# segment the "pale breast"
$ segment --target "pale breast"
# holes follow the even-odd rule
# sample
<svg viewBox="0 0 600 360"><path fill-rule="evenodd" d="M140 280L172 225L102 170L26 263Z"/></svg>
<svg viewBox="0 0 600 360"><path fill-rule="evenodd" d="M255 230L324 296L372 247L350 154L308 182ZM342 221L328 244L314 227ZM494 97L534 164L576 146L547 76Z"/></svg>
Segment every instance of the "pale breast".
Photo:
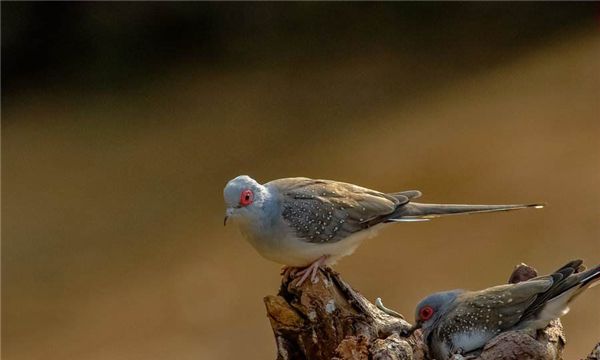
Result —
<svg viewBox="0 0 600 360"><path fill-rule="evenodd" d="M479 330L475 330L473 331L469 331L456 333L451 336L451 341L454 349L462 349L466 353L475 350L484 346L495 334L491 331Z"/></svg>
<svg viewBox="0 0 600 360"><path fill-rule="evenodd" d="M330 265L336 263L340 258L350 255L356 250L363 240L375 236L377 231L385 224L380 224L360 232L352 234L340 241L329 243L311 243L299 238L291 231L281 231L271 232L260 238L256 238L253 232L249 231L244 233L245 237L262 256L270 260L284 265L300 267L307 266L324 255L329 256L324 264Z"/></svg>

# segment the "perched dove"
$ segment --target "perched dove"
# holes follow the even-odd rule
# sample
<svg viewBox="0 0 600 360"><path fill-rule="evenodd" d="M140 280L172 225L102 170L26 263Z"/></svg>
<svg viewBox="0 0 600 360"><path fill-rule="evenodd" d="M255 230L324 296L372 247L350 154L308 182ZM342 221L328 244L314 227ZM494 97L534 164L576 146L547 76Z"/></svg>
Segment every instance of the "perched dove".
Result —
<svg viewBox="0 0 600 360"><path fill-rule="evenodd" d="M309 275L314 282L319 266L334 263L342 257L351 254L365 238L371 237L377 229L386 224L404 221L421 221L441 216L468 213L491 212L544 206L540 204L518 205L452 205L426 204L411 202L422 194L418 191L407 191L395 193L385 193L342 182L304 178L287 178L275 180L262 185L245 174L229 181L223 190L226 209L225 224L230 217L238 222L242 233L263 257L293 268L305 268L295 276L301 276L296 285L300 285Z"/></svg>
<svg viewBox="0 0 600 360"><path fill-rule="evenodd" d="M561 317L568 312L570 303L580 294L600 279L600 265L585 272L580 259L567 264L552 274L513 284L501 285L478 291L457 290L435 293L425 298L418 304L415 315L416 323L413 330L421 327L429 348L431 357L438 360L446 360L454 354L463 354L481 348L490 340L502 332L513 330L541 329L547 326L551 320Z"/></svg>

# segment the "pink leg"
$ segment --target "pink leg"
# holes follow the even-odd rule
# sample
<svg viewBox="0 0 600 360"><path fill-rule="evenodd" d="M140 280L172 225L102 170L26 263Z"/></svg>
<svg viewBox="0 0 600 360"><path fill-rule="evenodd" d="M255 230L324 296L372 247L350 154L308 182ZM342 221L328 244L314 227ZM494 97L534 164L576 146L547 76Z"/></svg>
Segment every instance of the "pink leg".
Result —
<svg viewBox="0 0 600 360"><path fill-rule="evenodd" d="M294 285L298 287L301 286L304 281L310 276L312 284L317 282L317 276L319 267L324 264L325 260L329 257L326 254L315 261L307 267L295 273L295 276L300 278L295 280L295 284Z"/></svg>

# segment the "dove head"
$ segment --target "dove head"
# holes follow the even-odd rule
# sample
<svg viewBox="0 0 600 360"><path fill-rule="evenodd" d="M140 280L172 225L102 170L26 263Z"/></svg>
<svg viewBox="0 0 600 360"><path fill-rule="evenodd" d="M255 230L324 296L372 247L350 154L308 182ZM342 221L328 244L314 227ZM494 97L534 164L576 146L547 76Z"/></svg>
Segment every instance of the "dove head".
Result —
<svg viewBox="0 0 600 360"><path fill-rule="evenodd" d="M462 290L453 290L451 291L439 292L430 295L421 301L417 306L415 314L415 319L416 323L414 329L422 328L424 336L426 338L436 325L437 325L459 294L463 292Z"/></svg>
<svg viewBox="0 0 600 360"><path fill-rule="evenodd" d="M249 220L261 209L262 205L268 196L268 192L266 188L247 175L241 175L229 181L224 189L224 198L226 207L226 211L224 225L229 218L240 218Z"/></svg>

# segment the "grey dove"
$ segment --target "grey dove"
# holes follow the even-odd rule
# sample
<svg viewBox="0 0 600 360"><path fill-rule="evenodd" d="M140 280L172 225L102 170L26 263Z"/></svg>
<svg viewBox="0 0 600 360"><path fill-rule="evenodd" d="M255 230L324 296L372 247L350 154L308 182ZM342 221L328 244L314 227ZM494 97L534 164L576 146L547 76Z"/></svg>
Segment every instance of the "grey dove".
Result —
<svg viewBox="0 0 600 360"><path fill-rule="evenodd" d="M581 260L574 260L550 275L538 277L518 283L497 286L478 291L453 290L429 295L418 304L415 312L416 323L413 329L422 328L424 338L427 343L431 357L438 360L444 360L456 354L463 354L481 348L490 340L502 332L514 330L541 329L547 326L551 320L561 317L568 312L570 303L585 290L600 281L600 265L585 272Z"/></svg>
<svg viewBox="0 0 600 360"><path fill-rule="evenodd" d="M237 222L242 233L255 249L266 258L292 268L305 268L296 273L298 286L310 275L314 283L319 266L333 264L342 257L351 254L365 238L373 236L376 230L387 224L405 221L421 221L447 215L501 211L533 207L544 207L540 204L516 205L478 205L428 204L412 202L422 194L416 190L392 193L384 193L347 183L328 180L318 180L300 177L274 180L263 185L246 175L241 175L229 181L223 190L226 207L225 225L229 218Z"/></svg>

